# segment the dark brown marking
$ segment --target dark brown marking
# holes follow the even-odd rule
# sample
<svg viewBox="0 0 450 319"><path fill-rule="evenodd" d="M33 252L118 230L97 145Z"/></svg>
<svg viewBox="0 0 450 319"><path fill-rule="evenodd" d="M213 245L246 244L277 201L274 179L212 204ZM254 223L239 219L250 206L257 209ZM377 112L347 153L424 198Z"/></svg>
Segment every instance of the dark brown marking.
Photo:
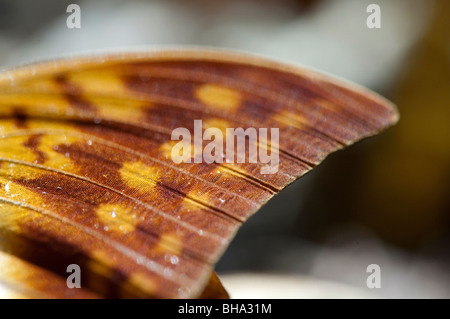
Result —
<svg viewBox="0 0 450 319"><path fill-rule="evenodd" d="M40 141L42 135L31 135L24 143L23 145L28 148L32 150L36 155L37 156L36 163L38 164L42 164L46 161L47 157L46 154L38 149Z"/></svg>
<svg viewBox="0 0 450 319"><path fill-rule="evenodd" d="M54 77L54 81L58 84L65 93L64 95L70 104L72 106L76 109L83 111L95 112L96 108L93 104L82 97L83 92L82 88L74 83L70 82L65 74L60 74Z"/></svg>
<svg viewBox="0 0 450 319"><path fill-rule="evenodd" d="M28 118L26 112L23 107L16 106L18 107L14 107L12 111L12 116L14 120L15 125L19 128L23 129L27 128L27 124L26 122Z"/></svg>

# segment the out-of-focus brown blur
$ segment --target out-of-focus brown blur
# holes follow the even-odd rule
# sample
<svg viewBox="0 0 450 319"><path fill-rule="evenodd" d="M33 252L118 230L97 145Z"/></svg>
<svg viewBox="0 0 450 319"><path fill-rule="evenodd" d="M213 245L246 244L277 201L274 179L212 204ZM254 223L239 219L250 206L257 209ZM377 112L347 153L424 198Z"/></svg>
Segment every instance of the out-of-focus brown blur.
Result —
<svg viewBox="0 0 450 319"><path fill-rule="evenodd" d="M368 225L382 238L394 244L413 249L426 248L443 240L449 235L450 219L450 3L446 1L437 1L433 17L426 29L425 35L418 40L407 57L407 62L399 80L389 94L391 98L398 106L402 115L402 120L397 127L386 134L381 140L383 146L371 148L366 165L361 173L361 181L366 181L367 187L361 187L355 194L360 200L351 202L349 209L352 213L352 217Z"/></svg>
<svg viewBox="0 0 450 319"><path fill-rule="evenodd" d="M450 189L450 2L441 0L321 0L213 1L209 0L139 1L80 1L82 29L67 29L67 5L76 1L46 0L37 2L32 0L10 1L0 0L0 68L82 51L119 49L137 46L202 45L240 50L310 67L347 79L375 90L398 105L401 117L399 124L376 137L364 141L332 155L311 173L289 187L270 202L243 227L216 268L233 297L450 297ZM376 2L381 8L381 29L369 29L366 24L367 6ZM381 270L381 289L369 289L366 284L369 264L378 264Z"/></svg>

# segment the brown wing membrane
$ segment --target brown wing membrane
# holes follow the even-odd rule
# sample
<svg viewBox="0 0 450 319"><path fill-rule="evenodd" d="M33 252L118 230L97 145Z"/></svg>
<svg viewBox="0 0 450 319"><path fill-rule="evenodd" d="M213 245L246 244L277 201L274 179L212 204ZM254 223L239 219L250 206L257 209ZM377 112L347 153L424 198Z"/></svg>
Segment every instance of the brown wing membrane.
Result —
<svg viewBox="0 0 450 319"><path fill-rule="evenodd" d="M374 135L397 121L399 115L389 102L369 91L304 69L237 54L199 51L155 51L153 52L78 58L32 65L0 73L0 231L2 251L59 276L68 264L78 263L82 270L85 288L102 296L129 295L143 297L172 298L198 297L208 283L213 267L242 223L281 189L316 166L330 153L365 137ZM280 162L278 173L261 175L259 163L175 164L170 158L172 130L178 127L192 128L195 119L203 121L204 128L280 128L279 146Z"/></svg>

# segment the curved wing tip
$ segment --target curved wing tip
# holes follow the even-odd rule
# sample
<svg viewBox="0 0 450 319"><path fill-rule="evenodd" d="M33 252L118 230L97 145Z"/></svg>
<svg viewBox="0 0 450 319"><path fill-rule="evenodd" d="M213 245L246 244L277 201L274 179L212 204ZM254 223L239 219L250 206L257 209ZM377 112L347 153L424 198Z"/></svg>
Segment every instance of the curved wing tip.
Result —
<svg viewBox="0 0 450 319"><path fill-rule="evenodd" d="M392 102L388 100L383 98L384 100L384 106L389 109L390 116L387 125L387 127L393 126L397 124L400 119L400 113L397 106Z"/></svg>

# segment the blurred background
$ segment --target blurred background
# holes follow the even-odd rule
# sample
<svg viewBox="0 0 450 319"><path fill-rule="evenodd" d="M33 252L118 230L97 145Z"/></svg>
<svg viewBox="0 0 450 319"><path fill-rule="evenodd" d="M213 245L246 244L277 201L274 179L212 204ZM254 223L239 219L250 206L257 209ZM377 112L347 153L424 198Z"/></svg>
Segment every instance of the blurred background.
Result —
<svg viewBox="0 0 450 319"><path fill-rule="evenodd" d="M380 135L333 154L321 165L279 194L244 225L216 268L232 297L257 298L303 298L318 297L397 298L450 298L450 148L450 1L442 0L239 0L72 1L58 0L0 0L0 68L84 51L119 49L137 46L198 45L240 50L310 67L344 78L368 87L398 104L401 116L399 124ZM367 7L372 2L381 7L381 29L369 29L366 25ZM72 2L81 6L81 29L68 29L66 8ZM381 268L381 289L369 289L366 284L368 264L378 264Z"/></svg>

